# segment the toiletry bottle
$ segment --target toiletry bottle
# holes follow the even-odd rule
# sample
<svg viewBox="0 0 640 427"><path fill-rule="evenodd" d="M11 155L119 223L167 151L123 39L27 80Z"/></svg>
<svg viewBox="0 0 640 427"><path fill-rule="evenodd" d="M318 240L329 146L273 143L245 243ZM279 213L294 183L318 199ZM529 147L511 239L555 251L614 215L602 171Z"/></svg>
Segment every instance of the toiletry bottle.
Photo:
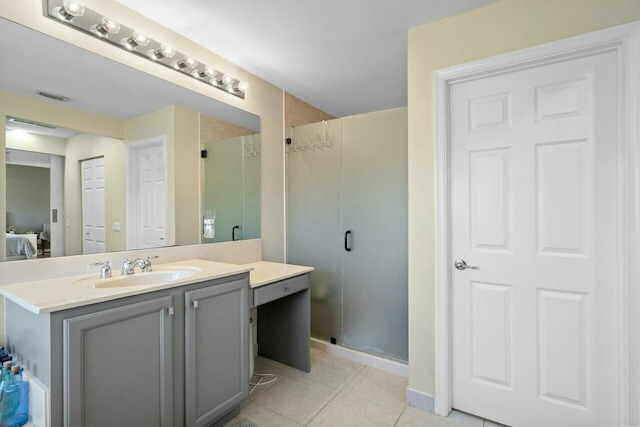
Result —
<svg viewBox="0 0 640 427"><path fill-rule="evenodd" d="M24 425L28 422L29 410L29 383L22 380L22 370L19 365L15 365L11 369L10 379L8 384L3 391L2 409L0 412L0 427L20 427Z"/></svg>

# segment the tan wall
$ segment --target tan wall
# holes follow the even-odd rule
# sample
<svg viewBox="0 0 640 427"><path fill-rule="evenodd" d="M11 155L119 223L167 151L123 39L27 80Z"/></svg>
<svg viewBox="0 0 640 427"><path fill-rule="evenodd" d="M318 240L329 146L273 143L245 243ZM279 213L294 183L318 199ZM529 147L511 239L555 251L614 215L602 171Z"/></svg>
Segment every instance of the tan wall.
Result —
<svg viewBox="0 0 640 427"><path fill-rule="evenodd" d="M200 114L200 143L202 144L229 139L238 136L248 135L258 133L250 129L239 126L204 114Z"/></svg>
<svg viewBox="0 0 640 427"><path fill-rule="evenodd" d="M78 110L31 99L0 91L0 120L4 123L6 116L17 117L55 125L61 127L78 130L82 132L104 135L108 137L122 138L123 132L123 123L118 120L93 114ZM6 138L6 132L0 132L0 178L5 176L6 171L5 160L6 154L4 149L7 145ZM4 213L6 209L6 184L3 178L0 181L0 212ZM0 261L6 260L6 247L4 233L0 233ZM0 217L0 229L6 229L6 217L3 213ZM0 10L4 11L4 4L0 2ZM32 141L34 147L38 144ZM56 150L61 149L58 145ZM59 155L61 153L51 153Z"/></svg>
<svg viewBox="0 0 640 427"><path fill-rule="evenodd" d="M6 148L49 154L60 156L64 156L66 149L66 139L22 132L18 133L14 132L6 132Z"/></svg>
<svg viewBox="0 0 640 427"><path fill-rule="evenodd" d="M175 175L175 216L176 224L175 229L177 245L193 244L200 243L200 217L201 207L200 186L200 113L181 107L174 107L175 125L175 139L179 148L175 152L175 164L176 170L181 172Z"/></svg>
<svg viewBox="0 0 640 427"><path fill-rule="evenodd" d="M323 111L284 91L285 121L285 129L294 126L298 126L311 123L316 123L325 120L332 120L334 117Z"/></svg>
<svg viewBox="0 0 640 427"><path fill-rule="evenodd" d="M409 159L409 312L410 374L409 387L433 395L435 390L434 371L434 226L434 170L433 71L439 69L621 24L640 19L640 0L502 0L477 9L409 30L408 53Z"/></svg>
<svg viewBox="0 0 640 427"><path fill-rule="evenodd" d="M81 161L98 157L104 157L105 171L105 222L106 226L105 239L107 252L126 250L126 229L125 222L126 216L124 192L126 171L125 152L125 146L122 140L89 134L82 134L67 139L64 167L65 171L64 176L65 256L83 254L82 245L82 218ZM112 222L119 222L123 225L121 232L113 232L111 226Z"/></svg>
<svg viewBox="0 0 640 427"><path fill-rule="evenodd" d="M137 56L43 16L42 0L0 0L0 15L15 22L133 67L183 87L257 115L261 117L262 159L270 168L263 168L261 179L262 214L261 218L264 259L275 261L284 260L284 182L283 117L284 111L282 90L244 70L203 47L112 0L84 0L83 5L118 20L130 27L143 29L155 38L169 42L175 49L226 72L249 83L250 88L244 100L212 87L207 86L190 77ZM0 163L4 163L4 151L0 150ZM94 132L99 134L113 136L105 132ZM4 148L3 136L0 148Z"/></svg>

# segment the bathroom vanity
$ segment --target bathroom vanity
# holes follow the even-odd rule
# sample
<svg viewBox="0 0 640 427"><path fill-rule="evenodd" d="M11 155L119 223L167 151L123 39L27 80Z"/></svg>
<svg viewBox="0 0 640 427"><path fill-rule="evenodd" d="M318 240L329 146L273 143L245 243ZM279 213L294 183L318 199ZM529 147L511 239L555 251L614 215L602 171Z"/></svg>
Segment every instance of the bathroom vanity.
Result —
<svg viewBox="0 0 640 427"><path fill-rule="evenodd" d="M235 414L240 403L248 396L249 271L253 268L196 259L158 266L150 273L136 273L129 282L119 276L107 279L84 275L3 286L0 291L6 298L7 344L28 370L50 388L51 426L150 426L206 426Z"/></svg>
<svg viewBox="0 0 640 427"><path fill-rule="evenodd" d="M313 267L301 266L261 261L244 265L252 268L250 275L250 307L257 307L257 334L258 354L265 357L306 372L310 372L310 306L309 273L315 269Z"/></svg>

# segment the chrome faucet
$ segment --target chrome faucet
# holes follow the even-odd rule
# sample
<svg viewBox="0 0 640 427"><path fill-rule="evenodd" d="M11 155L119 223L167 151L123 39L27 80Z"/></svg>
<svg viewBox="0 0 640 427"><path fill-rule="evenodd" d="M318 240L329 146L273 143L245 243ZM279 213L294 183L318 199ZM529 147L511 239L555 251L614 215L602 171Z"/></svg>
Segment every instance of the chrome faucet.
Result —
<svg viewBox="0 0 640 427"><path fill-rule="evenodd" d="M136 265L139 267L142 272L148 272L152 271L152 265L150 259L154 258L158 258L158 256L151 256L146 258L146 260L141 258L137 258L134 260L125 259L125 260L122 266L121 275L124 276L131 275L135 273L135 269Z"/></svg>
<svg viewBox="0 0 640 427"><path fill-rule="evenodd" d="M127 258L123 263L121 271L121 275L124 276L133 275L135 272L135 268L137 262L140 267L140 260L144 265L144 260L138 258L132 261ZM142 265L141 268L142 270Z"/></svg>

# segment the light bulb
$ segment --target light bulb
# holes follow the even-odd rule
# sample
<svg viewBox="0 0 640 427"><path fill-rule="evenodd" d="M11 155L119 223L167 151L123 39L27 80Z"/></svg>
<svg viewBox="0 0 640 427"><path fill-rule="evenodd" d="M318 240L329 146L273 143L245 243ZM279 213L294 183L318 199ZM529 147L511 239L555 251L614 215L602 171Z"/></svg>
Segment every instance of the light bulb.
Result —
<svg viewBox="0 0 640 427"><path fill-rule="evenodd" d="M83 6L78 3L70 1L65 0L62 7L57 7L52 10L52 14L60 19L68 22L72 21L74 17L83 16L85 10Z"/></svg>
<svg viewBox="0 0 640 427"><path fill-rule="evenodd" d="M144 47L148 45L150 41L149 37L140 32L135 31L131 37L122 39L121 44L129 50L133 50L137 47L140 46Z"/></svg>
<svg viewBox="0 0 640 427"><path fill-rule="evenodd" d="M162 44L157 50L152 49L147 52L147 56L156 61L166 57L167 58L171 58L175 55L175 51L168 45Z"/></svg>
<svg viewBox="0 0 640 427"><path fill-rule="evenodd" d="M233 82L233 78L229 75L228 74L224 74L222 77L222 83L227 84L229 84Z"/></svg>
<svg viewBox="0 0 640 427"><path fill-rule="evenodd" d="M103 17L99 25L93 25L90 29L90 31L101 37L106 38L110 34L116 34L120 28L120 24L117 22L105 17Z"/></svg>
<svg viewBox="0 0 640 427"><path fill-rule="evenodd" d="M226 90L230 93L235 93L235 89L232 83L230 83L226 85Z"/></svg>
<svg viewBox="0 0 640 427"><path fill-rule="evenodd" d="M199 64L194 59L185 56L184 58L178 61L174 61L172 64L176 69L180 70L184 70L187 68L194 68Z"/></svg>
<svg viewBox="0 0 640 427"><path fill-rule="evenodd" d="M191 73L193 77L203 79L205 78L214 76L216 72L212 67L206 66L203 70L195 69Z"/></svg>
<svg viewBox="0 0 640 427"><path fill-rule="evenodd" d="M240 81L237 86L240 91L245 92L248 90L249 86L248 82L244 81Z"/></svg>

